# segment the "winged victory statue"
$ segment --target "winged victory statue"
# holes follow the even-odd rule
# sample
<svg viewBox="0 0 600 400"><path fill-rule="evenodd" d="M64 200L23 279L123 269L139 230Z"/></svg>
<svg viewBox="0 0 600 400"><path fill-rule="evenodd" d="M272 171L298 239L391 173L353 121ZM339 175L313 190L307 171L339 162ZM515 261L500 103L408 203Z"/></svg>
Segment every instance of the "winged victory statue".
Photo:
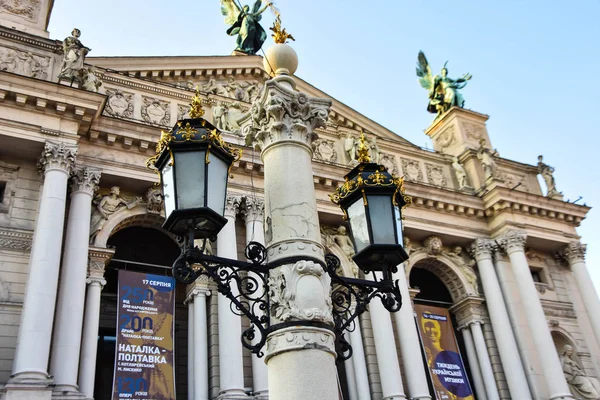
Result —
<svg viewBox="0 0 600 400"><path fill-rule="evenodd" d="M440 75L433 75L429 64L424 53L419 51L416 72L419 82L424 89L428 90L429 96L429 102L427 108L428 112L437 114L437 118L454 106L463 108L465 101L459 90L464 88L473 75L467 73L457 79L448 78L448 69L446 68L447 62L443 66Z"/></svg>
<svg viewBox="0 0 600 400"><path fill-rule="evenodd" d="M230 36L237 35L236 43L237 43L236 51L242 52L250 55L254 55L259 51L268 36L265 31L259 23L262 17L262 13L269 7L276 11L273 7L272 3L261 0L256 0L251 11L248 5L242 6L239 0L221 0L221 11L225 18L225 22L229 27L226 32Z"/></svg>

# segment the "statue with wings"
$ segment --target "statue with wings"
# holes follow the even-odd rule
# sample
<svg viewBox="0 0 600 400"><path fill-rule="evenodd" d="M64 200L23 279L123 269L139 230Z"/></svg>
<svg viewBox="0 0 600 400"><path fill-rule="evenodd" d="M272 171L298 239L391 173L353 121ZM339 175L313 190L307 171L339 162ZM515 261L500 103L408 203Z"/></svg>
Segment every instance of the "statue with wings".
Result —
<svg viewBox="0 0 600 400"><path fill-rule="evenodd" d="M429 92L429 103L427 109L430 113L436 113L438 117L451 108L455 106L463 108L465 101L459 90L464 88L472 76L468 73L457 79L448 78L448 71L446 67L447 62L445 63L440 75L432 76L431 68L423 52L419 51L416 72L420 85Z"/></svg>
<svg viewBox="0 0 600 400"><path fill-rule="evenodd" d="M221 11L225 18L225 22L229 27L226 33L231 36L237 35L237 45L236 50L251 55L255 54L259 51L267 37L266 31L262 28L259 22L262 18L261 14L269 7L273 8L272 3L267 3L261 8L263 0L256 0L251 11L248 5L242 6L238 0L221 0Z"/></svg>

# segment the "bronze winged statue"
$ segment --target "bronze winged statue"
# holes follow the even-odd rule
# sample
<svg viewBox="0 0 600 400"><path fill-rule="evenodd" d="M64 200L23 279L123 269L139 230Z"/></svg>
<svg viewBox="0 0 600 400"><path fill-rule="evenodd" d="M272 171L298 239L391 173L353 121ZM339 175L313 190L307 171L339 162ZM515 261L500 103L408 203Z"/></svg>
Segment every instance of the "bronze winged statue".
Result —
<svg viewBox="0 0 600 400"><path fill-rule="evenodd" d="M221 0L221 11L225 18L225 22L229 27L226 33L231 36L237 35L237 45L236 50L250 55L254 55L259 51L268 36L265 31L259 23L262 17L262 13L269 7L273 8L272 2L267 3L261 8L263 0L256 0L251 11L248 5L242 6L237 0Z"/></svg>
<svg viewBox="0 0 600 400"><path fill-rule="evenodd" d="M442 69L440 75L433 75L429 64L424 53L419 51L416 72L419 82L429 93L429 102L427 108L428 112L437 114L437 118L454 106L463 108L465 101L459 90L465 87L468 81L472 76L468 73L457 79L448 78L447 61Z"/></svg>

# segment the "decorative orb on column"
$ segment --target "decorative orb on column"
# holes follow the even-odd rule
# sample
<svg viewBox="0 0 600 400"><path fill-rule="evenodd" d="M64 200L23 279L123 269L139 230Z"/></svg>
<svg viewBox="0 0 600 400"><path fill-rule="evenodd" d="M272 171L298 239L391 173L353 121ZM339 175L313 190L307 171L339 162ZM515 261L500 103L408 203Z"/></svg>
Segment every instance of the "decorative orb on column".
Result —
<svg viewBox="0 0 600 400"><path fill-rule="evenodd" d="M265 57L263 60L263 66L269 75L293 75L297 69L298 65L298 58L294 49L286 44L280 43L276 43L265 52Z"/></svg>

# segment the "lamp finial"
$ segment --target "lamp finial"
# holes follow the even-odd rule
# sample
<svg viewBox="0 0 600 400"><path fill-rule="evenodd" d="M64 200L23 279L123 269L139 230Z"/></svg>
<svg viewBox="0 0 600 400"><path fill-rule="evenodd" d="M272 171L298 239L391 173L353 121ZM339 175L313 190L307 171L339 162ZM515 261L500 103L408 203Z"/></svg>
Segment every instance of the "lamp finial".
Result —
<svg viewBox="0 0 600 400"><path fill-rule="evenodd" d="M371 158L369 154L369 147L366 141L365 134L364 136L364 132L362 129L360 130L359 145L357 150L358 156L357 162L362 163L369 163L371 162Z"/></svg>
<svg viewBox="0 0 600 400"><path fill-rule="evenodd" d="M198 85L196 88L195 94L192 98L190 105L189 113L189 117L193 119L200 118L204 115L205 112L202 106L202 101L200 95L200 90Z"/></svg>

